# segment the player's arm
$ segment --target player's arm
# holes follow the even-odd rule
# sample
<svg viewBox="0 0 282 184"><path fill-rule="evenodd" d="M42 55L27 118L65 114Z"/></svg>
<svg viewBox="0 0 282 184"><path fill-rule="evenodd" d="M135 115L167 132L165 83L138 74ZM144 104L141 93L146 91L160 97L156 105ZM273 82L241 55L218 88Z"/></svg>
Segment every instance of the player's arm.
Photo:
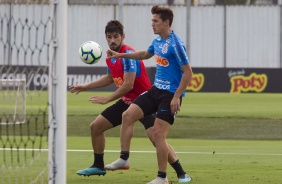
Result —
<svg viewBox="0 0 282 184"><path fill-rule="evenodd" d="M123 96L131 90L133 89L134 84L137 70L137 66L136 62L140 62L139 61L130 59L122 59L123 63L123 67L124 72L123 77L123 82L114 93L107 97L98 96L94 96L89 99L92 103L107 104L107 103L115 100L122 97Z"/></svg>
<svg viewBox="0 0 282 184"><path fill-rule="evenodd" d="M132 91L136 75L136 72L125 72L123 77L124 81L123 83L116 91L106 98L107 99L107 103L115 100L120 98L130 91L131 89Z"/></svg>
<svg viewBox="0 0 282 184"><path fill-rule="evenodd" d="M77 94L83 91L86 91L92 89L104 87L109 85L113 83L112 75L109 72L108 74L103 76L99 79L93 82L86 84L77 84L70 87L70 92L73 93Z"/></svg>
<svg viewBox="0 0 282 184"><path fill-rule="evenodd" d="M112 78L112 75L109 73L103 76L99 79L93 82L86 84L86 87L88 90L91 89L99 88L107 86L113 83L114 82Z"/></svg>
<svg viewBox="0 0 282 184"><path fill-rule="evenodd" d="M176 91L174 95L175 98L180 98L180 97L182 94L186 89L191 79L193 73L190 64L184 64L186 65L182 65L181 68L183 72L182 78L181 79L180 84Z"/></svg>
<svg viewBox="0 0 282 184"><path fill-rule="evenodd" d="M139 60L145 60L150 58L154 55L152 54L147 51L140 51L128 53L119 53L112 50L108 50L107 53L107 57L112 58L125 58Z"/></svg>
<svg viewBox="0 0 282 184"><path fill-rule="evenodd" d="M193 74L192 69L189 63L188 64L182 65L181 68L183 72L179 87L177 89L172 100L171 105L171 110L172 114L177 113L179 110L180 112L180 98L182 94L186 89L191 79L192 75Z"/></svg>

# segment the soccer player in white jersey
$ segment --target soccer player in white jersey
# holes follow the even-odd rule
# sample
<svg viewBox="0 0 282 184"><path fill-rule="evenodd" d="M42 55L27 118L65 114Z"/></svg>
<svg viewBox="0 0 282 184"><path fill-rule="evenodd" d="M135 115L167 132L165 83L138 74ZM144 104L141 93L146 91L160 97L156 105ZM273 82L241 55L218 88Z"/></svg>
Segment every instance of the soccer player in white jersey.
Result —
<svg viewBox="0 0 282 184"><path fill-rule="evenodd" d="M152 26L154 34L158 35L146 51L141 51L130 53L120 53L110 50L107 51L107 56L111 58L149 59L154 56L156 63L156 73L153 87L145 93L136 98L127 110L123 113L122 120L122 125L120 134L121 148L121 153L129 153L130 147L130 143L134 130L134 122L144 117L145 116L156 112L157 113L154 125L153 142L156 148L158 164L158 173L156 179L155 179L147 184L164 184L168 183L167 174L168 148L166 142L166 138L169 130L174 121L175 115L180 111L181 101L192 75L192 69L189 62L184 44L181 40L178 35L171 30L171 26L173 19L173 13L171 9L167 7L153 6L151 10L152 16ZM107 165L106 164L105 169L110 169L117 168L117 161ZM179 182L188 182L192 179L186 174L185 177L179 179ZM118 160L119 166L122 166L120 159Z"/></svg>

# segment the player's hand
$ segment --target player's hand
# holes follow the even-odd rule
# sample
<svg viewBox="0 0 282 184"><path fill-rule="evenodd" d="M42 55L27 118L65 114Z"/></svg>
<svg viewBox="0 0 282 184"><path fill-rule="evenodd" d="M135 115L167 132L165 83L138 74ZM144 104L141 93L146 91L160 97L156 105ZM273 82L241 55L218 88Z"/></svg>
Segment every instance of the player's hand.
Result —
<svg viewBox="0 0 282 184"><path fill-rule="evenodd" d="M179 111L180 113L180 100L181 99L177 98L174 97L171 102L170 107L171 111L171 115L172 113L173 115L178 113Z"/></svg>
<svg viewBox="0 0 282 184"><path fill-rule="evenodd" d="M112 50L109 50L105 53L107 53L107 57L110 58L117 58L119 53Z"/></svg>
<svg viewBox="0 0 282 184"><path fill-rule="evenodd" d="M85 85L82 85L78 84L76 85L70 86L69 89L70 92L73 93L77 94L81 92L82 91L87 91L87 87L86 89Z"/></svg>
<svg viewBox="0 0 282 184"><path fill-rule="evenodd" d="M102 104L107 104L109 102L106 97L98 96L93 96L89 98L89 101L93 103Z"/></svg>

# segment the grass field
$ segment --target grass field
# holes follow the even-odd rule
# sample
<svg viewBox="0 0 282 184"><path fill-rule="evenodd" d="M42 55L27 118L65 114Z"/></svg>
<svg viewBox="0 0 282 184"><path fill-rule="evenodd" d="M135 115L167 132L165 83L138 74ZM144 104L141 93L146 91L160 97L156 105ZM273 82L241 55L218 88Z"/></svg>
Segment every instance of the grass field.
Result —
<svg viewBox="0 0 282 184"><path fill-rule="evenodd" d="M282 119L282 94L267 94L249 93L241 94L219 93L187 93L186 97L184 97L180 113L179 112L178 116L190 117L201 117L199 118L207 117L211 118L213 117L220 118L218 117L239 118L270 118L274 119L277 118ZM68 115L87 115L98 114L108 105L94 105L88 102L88 98L92 96L97 95L105 96L110 93L96 92L87 92L76 95L68 93Z"/></svg>
<svg viewBox="0 0 282 184"><path fill-rule="evenodd" d="M193 179L191 183L198 184L251 184L282 184L281 176L282 168L282 141L263 141L205 140L177 139L169 139L168 141L174 148L186 172L190 174ZM121 171L109 172L104 176L99 176L83 177L75 174L76 170L82 169L91 165L92 155L90 148L90 140L82 137L70 137L68 143L68 149L72 149L68 153L68 163L67 176L68 184L77 184L81 183L86 184L94 183L105 184L128 184L132 183L137 184L147 183L155 177L157 169L156 157L154 149L147 139L143 138L134 138L132 142L132 151L130 156L131 160L131 169L128 171ZM105 163L113 162L118 156L119 142L118 138L108 138L105 156ZM168 165L168 178L171 183L178 183L176 175L172 168Z"/></svg>
<svg viewBox="0 0 282 184"><path fill-rule="evenodd" d="M213 139L258 140L282 140L282 94L240 94L218 93L188 93L186 97L184 98L180 113L178 114L168 138L206 139ZM88 98L92 95L106 95L109 93L102 93L96 92L94 93L89 92L78 94L80 95L69 94L68 99L68 136L89 136L89 125L93 120L107 105L100 105L88 103ZM135 137L145 137L146 135L143 128L139 123L135 123ZM113 129L108 132L108 136L119 136L119 129Z"/></svg>
<svg viewBox="0 0 282 184"><path fill-rule="evenodd" d="M282 94L254 94L204 93L188 93L183 102L181 109L168 136L168 141L175 149L185 170L193 179L191 183L200 184L258 184L262 183L277 184L282 184L281 174L282 168ZM130 157L131 161L131 169L127 171L108 172L105 176L82 177L75 174L77 170L92 166L93 156L91 149L89 125L93 120L107 105L99 105L88 102L89 97L95 95L107 96L109 92L87 92L77 95L68 93L67 118L67 184L86 184L90 183L105 184L139 184L148 182L156 176L157 166L155 151L146 136L144 129L139 123L135 123L135 130ZM107 140L105 155L105 163L110 163L119 157L119 127L106 132ZM17 135L17 129L13 128L9 129L1 128L1 143L5 142L5 133L12 133L9 135ZM178 183L176 176L172 168L168 165L168 178L171 183ZM30 123L28 128L24 126L20 129L22 134L27 135L29 129L33 129L33 123ZM33 102L32 106L27 106L27 113L32 112L38 102ZM4 176L10 172L6 171L1 174L3 178L1 182L7 183ZM18 139L30 139L30 136L22 136ZM5 170L2 164L0 171ZM47 104L42 99L40 103ZM41 94L42 97L47 96L47 94ZM0 150L0 157L3 158L2 154ZM41 105L43 110L45 105Z"/></svg>
<svg viewBox="0 0 282 184"><path fill-rule="evenodd" d="M186 171L191 175L193 179L191 183L204 184L230 184L234 183L249 184L267 183L276 184L281 184L282 180L280 175L282 171L282 94L238 94L216 93L189 93L183 100L181 111L170 131L168 140L178 154L182 164ZM139 122L135 124L135 136L132 143L131 162L131 169L127 171L108 172L105 176L82 177L75 175L76 170L83 169L91 165L92 159L91 145L89 137L89 124L98 113L107 106L90 104L87 100L91 95L107 95L107 93L84 93L86 94L69 97L68 104L68 114L73 116L68 116L68 149L73 150L68 153L68 163L70 166L67 172L68 179L68 183L72 184L85 183L106 183L113 184L136 183L136 184L149 182L155 177L157 170L156 156L153 147L145 136L145 132ZM107 132L107 144L105 156L105 162L109 163L118 158L119 142L119 128L115 128ZM173 170L169 165L168 172L168 178L171 183L179 183ZM80 109L80 113L75 109ZM86 150L79 152L76 150Z"/></svg>

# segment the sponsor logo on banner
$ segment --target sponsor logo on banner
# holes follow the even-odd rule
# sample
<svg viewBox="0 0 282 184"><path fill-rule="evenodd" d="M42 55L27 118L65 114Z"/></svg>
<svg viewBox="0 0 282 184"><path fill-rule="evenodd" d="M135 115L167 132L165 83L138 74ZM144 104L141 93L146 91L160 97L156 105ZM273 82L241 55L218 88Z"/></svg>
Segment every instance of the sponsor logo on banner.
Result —
<svg viewBox="0 0 282 184"><path fill-rule="evenodd" d="M232 70L231 69L228 73L228 76L231 77L237 75L245 75L245 70L243 69L239 70L236 71Z"/></svg>
<svg viewBox="0 0 282 184"><path fill-rule="evenodd" d="M0 76L2 80L3 79L24 79L26 80L26 84L29 88L30 90L37 89L41 89L46 90L48 86L49 75L45 73L32 73L28 75L24 74L16 73L4 73ZM67 86L71 86L76 84L80 84L89 83L97 80L101 78L103 76L101 75L94 75L76 74L71 74L67 76ZM116 82L119 84L123 81Z"/></svg>
<svg viewBox="0 0 282 184"><path fill-rule="evenodd" d="M282 69L273 69L229 68L194 68L194 73L189 84L186 88L187 91L196 92L218 92L241 93L282 93L282 77L281 75ZM52 79L48 72L48 67L26 66L28 67L16 66L3 66L0 75L1 79L25 79L27 88L29 90L48 90L49 85L53 82L48 80ZM66 90L70 86L77 84L84 84L99 80L103 76L107 73L107 67L68 67ZM150 80L155 82L156 86L161 89L170 89L171 87L169 82L164 80L154 80L155 72L155 68L146 68L151 77ZM114 83L100 90L112 91L116 90L116 86L121 86L123 83L122 77L114 79ZM155 58L159 66L169 66L168 61L164 58L154 55Z"/></svg>
<svg viewBox="0 0 282 184"><path fill-rule="evenodd" d="M204 84L205 80L204 75L201 73L197 73L199 74L193 74L189 84L187 85L189 86L185 89L187 90L197 92L201 90Z"/></svg>
<svg viewBox="0 0 282 184"><path fill-rule="evenodd" d="M48 84L49 75L42 73L31 73L27 75L28 74L14 73L4 73L1 75L1 79L25 79L26 81L26 85L28 86L32 86L42 88L47 88Z"/></svg>
<svg viewBox="0 0 282 184"><path fill-rule="evenodd" d="M266 74L260 74L252 73L248 76L240 75L232 76L230 79L231 84L231 88L230 92L232 93L251 92L263 92L267 85L268 79Z"/></svg>

